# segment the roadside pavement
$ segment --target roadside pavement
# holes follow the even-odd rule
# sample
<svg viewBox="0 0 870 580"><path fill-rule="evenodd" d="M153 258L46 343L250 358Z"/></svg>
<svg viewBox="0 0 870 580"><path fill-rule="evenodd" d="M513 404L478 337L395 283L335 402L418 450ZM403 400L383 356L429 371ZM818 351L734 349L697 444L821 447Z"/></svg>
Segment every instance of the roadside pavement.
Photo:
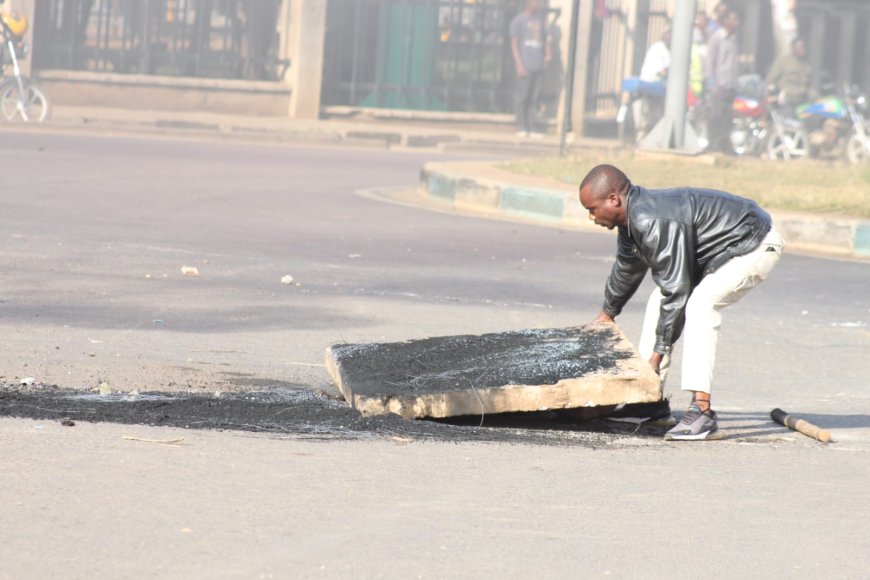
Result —
<svg viewBox="0 0 870 580"><path fill-rule="evenodd" d="M480 152L521 156L554 155L559 151L558 137L553 135L531 138L517 136L510 127L492 123L450 123L393 116L388 118L368 117L361 119L337 116L318 120L304 120L276 117L231 115L202 112L132 110L112 108L55 106L46 128L85 129L90 131L149 134L171 136L208 137L267 142L293 142L317 145L341 145L383 148L431 150L450 152ZM610 152L622 148L617 141L603 139L577 139L571 147Z"/></svg>

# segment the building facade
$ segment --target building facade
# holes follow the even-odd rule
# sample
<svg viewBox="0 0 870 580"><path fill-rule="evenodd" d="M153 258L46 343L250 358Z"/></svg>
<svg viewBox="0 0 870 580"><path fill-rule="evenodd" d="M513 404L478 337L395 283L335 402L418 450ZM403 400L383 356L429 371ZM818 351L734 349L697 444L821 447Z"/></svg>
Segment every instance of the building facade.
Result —
<svg viewBox="0 0 870 580"><path fill-rule="evenodd" d="M511 19L523 8L526 0L11 0L6 3L30 16L33 52L30 66L58 103L223 111L314 118L334 110L398 109L441 113L441 118L482 118L509 123L513 107L514 70L508 32ZM555 55L545 74L539 113L555 122L562 111L571 20L578 19L572 124L578 134L613 124L619 105L622 78L638 74L646 50L669 25L677 0L579 0L576 16L574 0L544 0L547 39ZM870 45L864 32L870 24L870 0L730 0L743 19L740 34L742 72L764 74L775 56L798 34L806 38L815 82L853 83L870 88ZM716 0L698 0L699 9L712 13Z"/></svg>

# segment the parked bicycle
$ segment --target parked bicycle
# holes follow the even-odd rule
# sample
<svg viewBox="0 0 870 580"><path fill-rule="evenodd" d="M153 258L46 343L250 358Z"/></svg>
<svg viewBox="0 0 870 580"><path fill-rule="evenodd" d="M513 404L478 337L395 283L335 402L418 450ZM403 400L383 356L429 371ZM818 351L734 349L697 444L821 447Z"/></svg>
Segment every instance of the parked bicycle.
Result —
<svg viewBox="0 0 870 580"><path fill-rule="evenodd" d="M50 117L50 103L46 96L29 78L22 74L19 62L27 56L29 48L23 38L28 26L26 17L13 12L0 14L0 33L2 33L2 45L0 59L3 74L0 83L0 112L6 120L13 121L33 122L42 123ZM11 70L11 75L6 73Z"/></svg>

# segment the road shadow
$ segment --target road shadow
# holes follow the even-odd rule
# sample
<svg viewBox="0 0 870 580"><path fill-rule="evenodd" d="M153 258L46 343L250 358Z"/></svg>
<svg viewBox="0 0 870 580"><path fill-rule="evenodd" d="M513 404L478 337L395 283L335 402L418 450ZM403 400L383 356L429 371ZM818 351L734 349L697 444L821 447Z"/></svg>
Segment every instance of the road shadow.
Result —
<svg viewBox="0 0 870 580"><path fill-rule="evenodd" d="M797 433L773 421L769 413L759 412L718 412L720 427L726 434L725 439L736 440L749 439L780 438ZM833 432L846 429L870 429L870 414L849 414L791 413L794 417L805 420L823 429Z"/></svg>
<svg viewBox="0 0 870 580"><path fill-rule="evenodd" d="M643 438L660 439L671 426L657 422L647 422L639 424L612 421L607 419L607 415L614 410L614 406L575 409L471 415L427 420L433 422L450 425L487 427L498 430L506 430L517 429L531 431L552 431L597 433L639 437Z"/></svg>

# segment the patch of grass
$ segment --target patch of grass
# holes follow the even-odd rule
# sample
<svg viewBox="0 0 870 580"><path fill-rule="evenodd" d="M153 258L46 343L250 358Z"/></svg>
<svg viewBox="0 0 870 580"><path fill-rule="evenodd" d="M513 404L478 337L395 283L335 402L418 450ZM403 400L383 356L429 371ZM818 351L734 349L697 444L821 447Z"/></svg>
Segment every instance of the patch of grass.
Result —
<svg viewBox="0 0 870 580"><path fill-rule="evenodd" d="M630 154L613 159L581 153L572 157L522 160L501 164L505 169L527 175L553 178L577 186L591 168L600 163L611 163L623 170L633 182L648 188L663 188L685 186L704 187L726 191L756 200L762 207L818 213L830 213L870 218L870 166L857 167L813 161L773 162L755 159L718 159L715 165L704 164L693 158L654 158Z"/></svg>

